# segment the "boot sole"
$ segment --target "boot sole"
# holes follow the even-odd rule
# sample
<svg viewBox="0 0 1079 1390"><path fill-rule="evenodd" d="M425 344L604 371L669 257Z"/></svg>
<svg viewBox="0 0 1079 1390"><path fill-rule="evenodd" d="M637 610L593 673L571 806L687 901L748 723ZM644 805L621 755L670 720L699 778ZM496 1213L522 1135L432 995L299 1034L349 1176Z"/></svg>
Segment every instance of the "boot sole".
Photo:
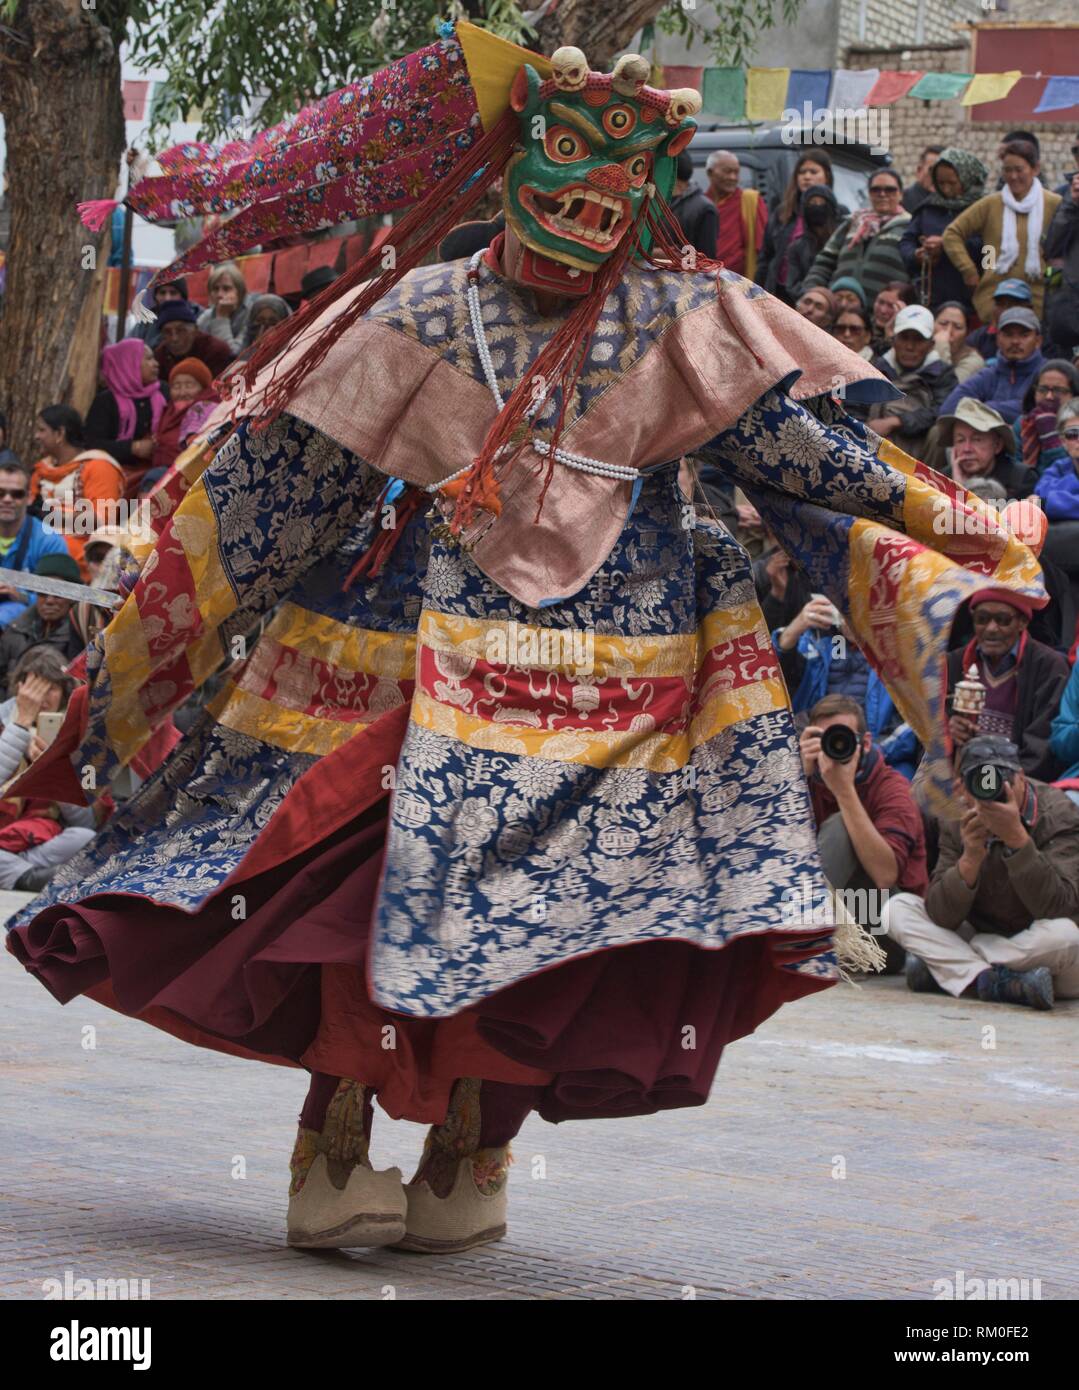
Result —
<svg viewBox="0 0 1079 1390"><path fill-rule="evenodd" d="M347 1222L318 1233L288 1232L287 1245L296 1248L330 1248L379 1247L395 1244L405 1233L405 1222L401 1216L391 1213L369 1213L350 1218Z"/></svg>
<svg viewBox="0 0 1079 1390"><path fill-rule="evenodd" d="M507 1224L503 1224L472 1235L454 1240L442 1240L407 1234L395 1244L394 1249L419 1253L459 1253L483 1244L495 1242L503 1238L507 1231Z"/></svg>

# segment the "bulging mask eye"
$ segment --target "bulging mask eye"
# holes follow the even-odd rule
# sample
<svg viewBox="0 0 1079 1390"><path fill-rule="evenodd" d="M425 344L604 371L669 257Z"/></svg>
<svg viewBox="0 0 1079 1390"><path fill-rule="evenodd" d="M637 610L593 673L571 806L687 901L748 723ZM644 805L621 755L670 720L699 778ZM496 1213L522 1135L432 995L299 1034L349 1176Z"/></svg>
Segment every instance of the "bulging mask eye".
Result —
<svg viewBox="0 0 1079 1390"><path fill-rule="evenodd" d="M643 183L649 171L650 163L648 154L638 154L624 161L623 167L631 182L638 186Z"/></svg>
<svg viewBox="0 0 1079 1390"><path fill-rule="evenodd" d="M580 134L566 126L556 126L549 130L545 139L545 150L549 157L557 162L564 163L574 162L588 156L591 152L587 142Z"/></svg>
<svg viewBox="0 0 1079 1390"><path fill-rule="evenodd" d="M636 113L631 107L624 105L618 105L605 110L602 117L604 126L608 133L616 137L622 137L629 133L635 127L637 119Z"/></svg>

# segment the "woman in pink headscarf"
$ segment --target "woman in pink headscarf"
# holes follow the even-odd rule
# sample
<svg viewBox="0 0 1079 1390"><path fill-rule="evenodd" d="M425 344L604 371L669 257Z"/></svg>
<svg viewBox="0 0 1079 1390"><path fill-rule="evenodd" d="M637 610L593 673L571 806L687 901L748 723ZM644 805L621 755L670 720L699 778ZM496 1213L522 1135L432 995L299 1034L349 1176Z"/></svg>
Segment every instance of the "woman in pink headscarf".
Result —
<svg viewBox="0 0 1079 1390"><path fill-rule="evenodd" d="M137 469L140 476L149 464L153 449L153 435L167 403L158 383L158 363L146 343L140 339L125 339L103 349L101 361L101 376L105 385L95 398L85 419L85 435L92 446L107 452L129 473Z"/></svg>

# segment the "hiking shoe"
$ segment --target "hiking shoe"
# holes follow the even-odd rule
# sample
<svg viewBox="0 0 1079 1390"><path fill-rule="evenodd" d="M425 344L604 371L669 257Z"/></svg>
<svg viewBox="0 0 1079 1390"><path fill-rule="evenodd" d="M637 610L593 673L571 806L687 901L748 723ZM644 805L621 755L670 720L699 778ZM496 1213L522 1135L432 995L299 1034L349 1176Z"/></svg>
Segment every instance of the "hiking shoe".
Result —
<svg viewBox="0 0 1079 1390"><path fill-rule="evenodd" d="M907 952L904 971L908 988L914 992L944 992L933 976L925 961L914 955Z"/></svg>
<svg viewBox="0 0 1079 1390"><path fill-rule="evenodd" d="M1011 1003L1031 1007L1038 1010L1051 1010L1054 1004L1053 982L1051 972L1047 967L1040 967L1020 973L998 964L984 971L976 979L978 998L985 1002Z"/></svg>

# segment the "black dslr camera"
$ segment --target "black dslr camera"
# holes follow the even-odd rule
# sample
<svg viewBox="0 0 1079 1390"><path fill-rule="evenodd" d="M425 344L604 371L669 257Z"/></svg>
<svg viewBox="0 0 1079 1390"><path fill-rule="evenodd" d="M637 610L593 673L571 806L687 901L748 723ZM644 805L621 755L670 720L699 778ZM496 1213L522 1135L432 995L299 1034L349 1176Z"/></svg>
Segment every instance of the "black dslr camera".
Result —
<svg viewBox="0 0 1079 1390"><path fill-rule="evenodd" d="M1006 799L1006 785L1014 779L1014 771L1009 767L990 761L985 761L971 766L962 774L963 782L971 796L977 800L987 802L1002 801Z"/></svg>
<svg viewBox="0 0 1079 1390"><path fill-rule="evenodd" d="M838 763L848 763L857 753L860 743L859 735L847 726L842 724L833 724L824 729L820 737L821 751L831 760Z"/></svg>

